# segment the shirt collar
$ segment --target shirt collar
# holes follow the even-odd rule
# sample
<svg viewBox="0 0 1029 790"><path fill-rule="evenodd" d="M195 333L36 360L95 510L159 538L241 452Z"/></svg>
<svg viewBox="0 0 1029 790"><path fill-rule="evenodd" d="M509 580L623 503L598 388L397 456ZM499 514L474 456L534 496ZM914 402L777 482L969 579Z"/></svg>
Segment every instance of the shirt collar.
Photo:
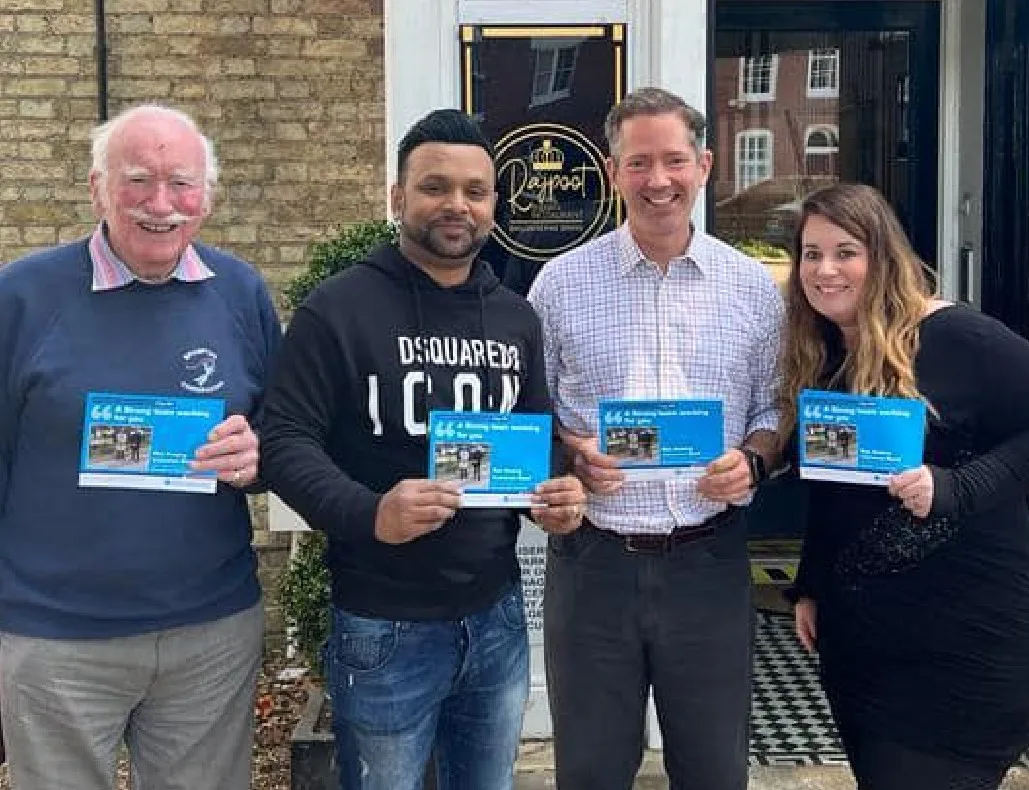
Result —
<svg viewBox="0 0 1029 790"><path fill-rule="evenodd" d="M619 265L622 274L627 274L635 267L649 262L633 237L626 220L617 230L618 252ZM702 274L707 274L707 265L704 260L703 251L707 241L704 234L691 225L692 232L690 244L684 254L673 258L670 262L670 267L674 264L693 264Z"/></svg>
<svg viewBox="0 0 1029 790"><path fill-rule="evenodd" d="M125 286L138 279L126 265L117 256L111 248L104 232L105 225L102 221L96 226L89 243L89 247L93 270L92 283L92 291L97 292L117 289ZM199 282L215 276L214 272L203 262L192 245L189 245L183 253L170 277L183 282Z"/></svg>

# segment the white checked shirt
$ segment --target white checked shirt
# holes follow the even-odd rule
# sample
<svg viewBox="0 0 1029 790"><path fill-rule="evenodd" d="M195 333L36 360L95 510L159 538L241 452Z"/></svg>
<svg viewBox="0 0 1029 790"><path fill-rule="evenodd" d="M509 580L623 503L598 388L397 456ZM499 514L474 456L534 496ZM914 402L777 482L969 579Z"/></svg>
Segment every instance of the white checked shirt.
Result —
<svg viewBox="0 0 1029 790"><path fill-rule="evenodd" d="M666 274L645 258L625 225L545 264L528 295L542 322L548 383L558 420L574 432L596 435L599 399L659 399L702 398L723 400L725 447L736 447L755 430L775 430L778 416L774 403L783 303L777 287L763 265L696 229L686 254L671 261ZM663 534L678 526L697 525L726 507L698 496L694 480L626 482L615 495L590 495L587 515L596 526L624 533Z"/></svg>

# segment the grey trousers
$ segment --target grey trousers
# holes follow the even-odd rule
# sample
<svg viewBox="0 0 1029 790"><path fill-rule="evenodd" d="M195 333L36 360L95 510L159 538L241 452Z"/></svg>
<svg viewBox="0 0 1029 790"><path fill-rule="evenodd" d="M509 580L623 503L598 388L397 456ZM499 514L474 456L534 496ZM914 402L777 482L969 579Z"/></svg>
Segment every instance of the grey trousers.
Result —
<svg viewBox="0 0 1029 790"><path fill-rule="evenodd" d="M641 763L646 701L652 688L663 738L665 766L672 790L742 790L746 787L753 617L744 518L738 515L718 527L713 536L677 546L664 553L629 553L621 542L587 525L569 536L549 538L544 601L545 656L549 699L554 726L558 790L630 790Z"/></svg>
<svg viewBox="0 0 1029 790"><path fill-rule="evenodd" d="M249 789L256 682L263 642L263 610L261 604L218 621L132 637L98 640L50 640L0 633L0 693L2 697L2 719L12 786L16 790L111 790L115 785L116 755L123 740L128 749L134 790L242 790Z"/></svg>

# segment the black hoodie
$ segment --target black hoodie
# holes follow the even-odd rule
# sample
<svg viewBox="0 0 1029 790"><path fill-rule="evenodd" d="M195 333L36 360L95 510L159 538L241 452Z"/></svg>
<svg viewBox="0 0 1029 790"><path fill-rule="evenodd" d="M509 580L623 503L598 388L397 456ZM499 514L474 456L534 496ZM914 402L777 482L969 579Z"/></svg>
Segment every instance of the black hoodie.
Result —
<svg viewBox="0 0 1029 790"><path fill-rule="evenodd" d="M400 620L455 619L491 606L519 577L514 546L520 522L516 511L501 509L464 509L438 530L404 545L387 545L373 537L379 498L401 480L428 476L427 411L431 409L549 412L540 323L528 302L499 284L488 265L477 260L465 284L442 288L391 245L377 248L367 260L323 282L298 309L289 328L267 391L261 436L262 476L272 489L312 527L328 534L333 603L357 615Z"/></svg>

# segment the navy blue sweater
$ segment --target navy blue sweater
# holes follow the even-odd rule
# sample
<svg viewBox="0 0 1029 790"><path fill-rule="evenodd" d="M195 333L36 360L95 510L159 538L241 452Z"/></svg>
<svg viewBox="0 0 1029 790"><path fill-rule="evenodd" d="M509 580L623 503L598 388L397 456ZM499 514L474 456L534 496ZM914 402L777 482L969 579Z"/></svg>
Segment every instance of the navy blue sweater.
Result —
<svg viewBox="0 0 1029 790"><path fill-rule="evenodd" d="M0 630L48 638L107 638L211 621L245 609L260 599L245 494L224 485L214 495L78 487L78 474L85 393L97 391L189 396L190 372L184 354L203 347L216 355L215 375L205 384L219 389L207 397L226 398L226 414L256 415L270 359L279 343L279 324L265 286L251 266L227 254L197 244L197 252L216 276L201 282L133 283L117 290L91 292L92 267L85 240L39 253L0 268Z"/></svg>

